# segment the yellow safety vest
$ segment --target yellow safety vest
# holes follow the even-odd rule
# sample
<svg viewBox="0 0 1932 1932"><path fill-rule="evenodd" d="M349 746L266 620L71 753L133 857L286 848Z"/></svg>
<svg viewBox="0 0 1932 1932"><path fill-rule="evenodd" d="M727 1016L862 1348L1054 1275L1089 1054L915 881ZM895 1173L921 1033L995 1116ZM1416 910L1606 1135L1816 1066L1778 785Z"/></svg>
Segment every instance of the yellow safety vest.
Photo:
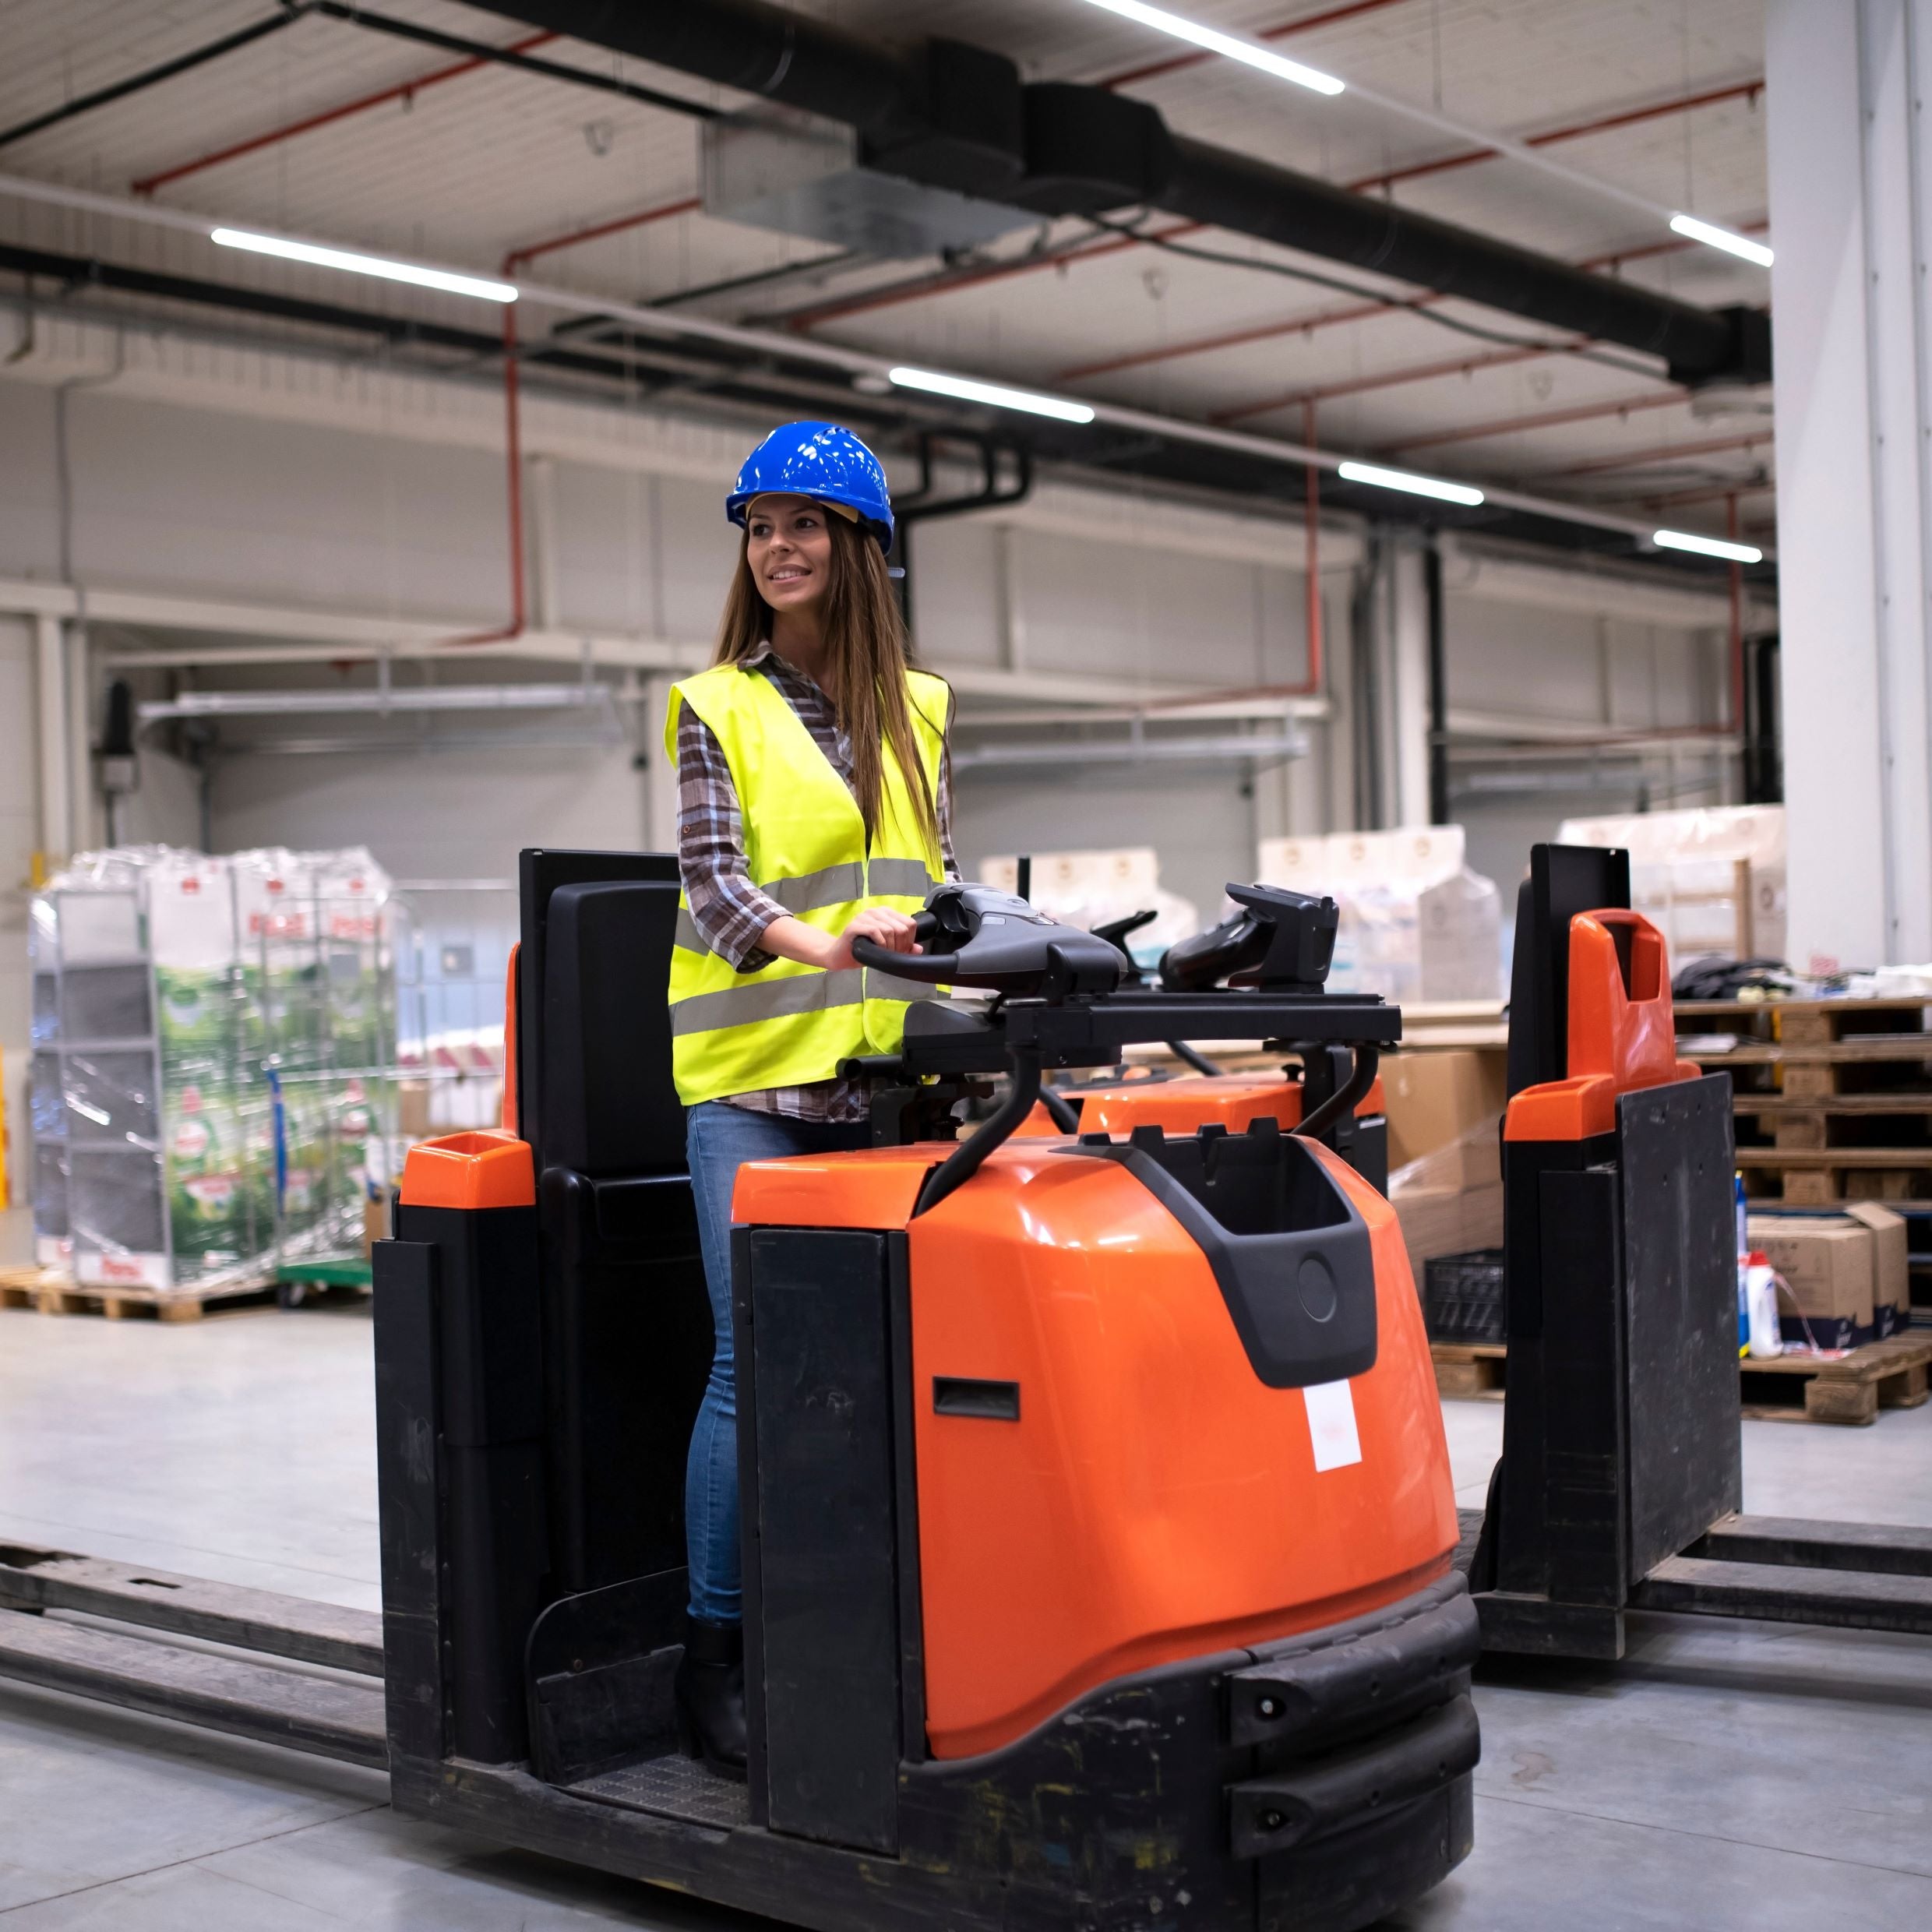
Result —
<svg viewBox="0 0 1932 1932"><path fill-rule="evenodd" d="M920 834L908 784L888 744L884 749L880 819L869 851L863 819L853 794L781 692L763 674L724 665L678 683L671 693L665 747L675 762L680 704L689 704L714 733L728 761L740 806L749 877L790 914L828 933L839 933L861 910L880 905L915 913L943 873L940 855ZM709 948L682 897L669 982L674 1078L684 1104L827 1079L847 1058L897 1049L908 1002L933 995L933 987L868 969L828 971L781 958L745 973ZM912 725L930 792L936 799L950 690L940 678L908 672Z"/></svg>

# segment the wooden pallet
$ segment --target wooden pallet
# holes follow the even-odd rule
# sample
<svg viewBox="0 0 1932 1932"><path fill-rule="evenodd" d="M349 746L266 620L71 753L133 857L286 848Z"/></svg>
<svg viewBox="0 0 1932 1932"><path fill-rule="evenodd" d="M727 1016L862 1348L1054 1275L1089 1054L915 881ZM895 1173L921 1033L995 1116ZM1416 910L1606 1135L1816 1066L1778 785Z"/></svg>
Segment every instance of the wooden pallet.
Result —
<svg viewBox="0 0 1932 1932"><path fill-rule="evenodd" d="M1886 1203L1932 1202L1932 1148L1828 1147L1814 1148L1739 1145L1734 1155L1750 1200L1798 1206L1822 1206L1856 1200Z"/></svg>
<svg viewBox="0 0 1932 1932"><path fill-rule="evenodd" d="M1860 1348L1835 1360L1799 1356L1740 1363L1743 1416L1757 1419L1802 1421L1852 1426L1870 1425L1881 1408L1915 1408L1928 1401L1927 1364L1932 1363L1932 1337L1901 1336Z"/></svg>
<svg viewBox="0 0 1932 1932"><path fill-rule="evenodd" d="M1506 1349L1502 1344L1476 1344L1464 1345L1433 1342L1430 1348L1440 1396L1501 1400L1504 1395Z"/></svg>
<svg viewBox="0 0 1932 1932"><path fill-rule="evenodd" d="M1913 998L1865 1000L1683 1003L1675 1009L1680 1035L1729 1034L1737 1044L1720 1051L1686 1046L1680 1050L1707 1071L1731 1070L1736 1077L1739 1113L1807 1102L1813 1110L1919 1114L1932 1105L1926 1069L1932 1064L1932 1031L1925 1024L1928 1003Z"/></svg>
<svg viewBox="0 0 1932 1932"><path fill-rule="evenodd" d="M205 1291L177 1291L160 1295L151 1290L106 1290L77 1285L70 1278L51 1270L0 1271L0 1307L30 1308L47 1314L98 1314L110 1320L146 1317L170 1324L196 1321L211 1313L237 1313L277 1308L280 1304L275 1285L256 1284ZM306 1300L360 1299L368 1291L354 1288L311 1288L306 1291Z"/></svg>

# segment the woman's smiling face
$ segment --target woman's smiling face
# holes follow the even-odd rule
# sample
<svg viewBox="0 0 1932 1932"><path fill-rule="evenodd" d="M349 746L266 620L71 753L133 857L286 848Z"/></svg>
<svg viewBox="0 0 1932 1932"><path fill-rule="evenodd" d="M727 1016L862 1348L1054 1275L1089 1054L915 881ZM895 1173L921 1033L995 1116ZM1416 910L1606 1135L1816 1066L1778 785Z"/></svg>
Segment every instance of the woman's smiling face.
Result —
<svg viewBox="0 0 1932 1932"><path fill-rule="evenodd" d="M774 611L798 611L823 596L830 580L832 541L828 527L829 513L820 503L802 496L772 495L759 497L749 507L746 520L748 562L760 595Z"/></svg>

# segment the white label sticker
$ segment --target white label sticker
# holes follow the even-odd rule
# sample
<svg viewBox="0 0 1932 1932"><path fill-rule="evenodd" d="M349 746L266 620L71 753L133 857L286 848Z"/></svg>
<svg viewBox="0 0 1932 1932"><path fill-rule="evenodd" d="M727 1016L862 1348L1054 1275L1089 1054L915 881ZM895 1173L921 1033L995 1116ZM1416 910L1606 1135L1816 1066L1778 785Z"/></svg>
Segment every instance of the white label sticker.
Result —
<svg viewBox="0 0 1932 1932"><path fill-rule="evenodd" d="M1304 1393L1317 1472L1359 1464L1362 1454L1349 1384L1344 1380L1305 1387Z"/></svg>

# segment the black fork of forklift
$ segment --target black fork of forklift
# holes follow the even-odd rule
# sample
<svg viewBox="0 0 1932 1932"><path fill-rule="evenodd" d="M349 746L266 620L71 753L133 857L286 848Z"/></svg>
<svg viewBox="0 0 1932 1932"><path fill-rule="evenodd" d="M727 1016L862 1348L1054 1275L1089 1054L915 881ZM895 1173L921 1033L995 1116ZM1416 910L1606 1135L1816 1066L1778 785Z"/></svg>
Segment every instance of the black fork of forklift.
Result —
<svg viewBox="0 0 1932 1932"><path fill-rule="evenodd" d="M1487 1650L1608 1660L1622 1656L1629 1609L1743 1616L1932 1634L1932 1531L1743 1516L1731 1092L1722 1073L1624 1091L1590 1131L1515 1133L1504 1141L1507 1359L1504 1443L1468 1572ZM1628 855L1620 851L1539 844L1519 896L1509 1042L1511 1101L1574 1078L1572 938L1585 915L1613 921L1631 902ZM1626 929L1613 927L1627 992L1632 971Z"/></svg>

